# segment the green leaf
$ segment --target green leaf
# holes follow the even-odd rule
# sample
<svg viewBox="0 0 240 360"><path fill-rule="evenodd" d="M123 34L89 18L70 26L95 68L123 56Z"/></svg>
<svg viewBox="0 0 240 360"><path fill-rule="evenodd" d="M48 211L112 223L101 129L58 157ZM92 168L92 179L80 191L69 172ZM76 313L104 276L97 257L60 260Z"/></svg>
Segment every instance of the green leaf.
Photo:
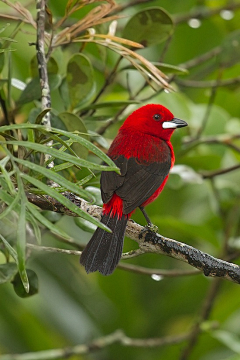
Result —
<svg viewBox="0 0 240 360"><path fill-rule="evenodd" d="M97 143L103 148L107 150L109 149L109 144L108 142L104 137L93 131L89 130L88 132L91 136L93 140Z"/></svg>
<svg viewBox="0 0 240 360"><path fill-rule="evenodd" d="M17 252L15 250L4 237L0 234L0 239L4 244L6 248L9 252L9 253L12 257L18 266L18 259Z"/></svg>
<svg viewBox="0 0 240 360"><path fill-rule="evenodd" d="M46 108L40 112L37 117L35 122L36 124L40 124L41 123L43 118L51 109L50 108Z"/></svg>
<svg viewBox="0 0 240 360"><path fill-rule="evenodd" d="M232 350L234 352L240 355L240 344L239 337L235 334L228 331L222 330L217 330L212 333L212 335L213 337L222 343L228 348Z"/></svg>
<svg viewBox="0 0 240 360"><path fill-rule="evenodd" d="M16 274L12 282L14 289L15 293L20 297L24 298L29 297L37 293L38 293L39 286L38 285L38 279L37 275L33 270L27 269L26 268L26 272L29 283L29 290L27 293L25 290L22 283L19 273Z"/></svg>
<svg viewBox="0 0 240 360"><path fill-rule="evenodd" d="M75 205L68 199L61 194L57 192L54 188L52 188L38 180L26 174L21 174L22 178L23 178L34 185L35 186L43 191L50 196L54 198L70 210L83 218L100 227L106 231L110 232L109 228L103 224L98 221Z"/></svg>
<svg viewBox="0 0 240 360"><path fill-rule="evenodd" d="M67 240L71 241L72 239L66 232L62 230L42 215L35 205L28 202L27 205L27 207L31 214L42 224L47 228L54 234L58 236Z"/></svg>
<svg viewBox="0 0 240 360"><path fill-rule="evenodd" d="M38 244L41 244L41 230L37 221L36 218L27 212L27 219L31 225L33 229L34 233L34 235ZM28 201L27 204L28 206Z"/></svg>
<svg viewBox="0 0 240 360"><path fill-rule="evenodd" d="M39 75L38 64L37 57L35 56L31 59L30 64L30 74L32 78L37 78ZM53 57L50 57L47 63L47 68L48 74L57 74L59 70L59 69L58 65L56 61Z"/></svg>
<svg viewBox="0 0 240 360"><path fill-rule="evenodd" d="M139 43L146 47L158 44L162 42L168 38L173 32L173 22L169 14L163 9L159 7L152 7L140 11L131 18L126 25L123 31L122 37Z"/></svg>
<svg viewBox="0 0 240 360"><path fill-rule="evenodd" d="M20 211L18 222L17 231L17 248L18 264L18 268L19 272L24 288L27 293L29 292L29 284L25 266L26 250L26 208L27 200L24 192L24 188L19 173L17 177L18 179L18 190L21 196Z"/></svg>
<svg viewBox="0 0 240 360"><path fill-rule="evenodd" d="M73 164L81 167L85 167L89 169L101 170L106 171L114 171L117 169L116 166L112 167L103 165L99 165L88 161L86 160L75 157L67 153L63 152L61 152L53 148L49 147L45 145L38 144L25 141L9 141L6 143L18 146L20 146L32 149L32 150L43 153L46 153L54 157L62 160L71 162Z"/></svg>
<svg viewBox="0 0 240 360"><path fill-rule="evenodd" d="M105 162L105 163L109 165L109 167L105 166L102 166L98 165L98 170L111 171L115 171L120 174L120 170L116 167L115 163L104 153L96 146L87 140L76 134L72 134L72 133L54 128L51 128L51 132L58 133L56 134L66 136L68 137L74 141L79 143L85 146L88 150L92 152ZM50 132L42 125L32 124L27 123L23 124L17 124L5 126L0 127L0 133L5 133L3 132L11 130L16 129L35 129L49 134ZM37 144L29 143L28 143L30 147ZM46 147L48 151L52 148ZM59 158L59 152L57 152L57 157ZM55 151L53 156L56 156L56 152ZM79 163L75 165L82 166ZM25 144L28 142L23 142L21 143ZM72 157L69 158L72 160ZM73 164L73 161L69 161L72 162ZM64 160L63 157L62 160ZM67 155L69 154L64 154ZM68 161L70 160L65 160ZM81 160L84 161L86 160Z"/></svg>
<svg viewBox="0 0 240 360"><path fill-rule="evenodd" d="M0 212L0 219L1 219L11 213L11 212L16 210L16 206L18 205L20 198L20 192L17 192L17 195L12 198L13 201L11 203L1 214ZM1 191L3 190L0 190L0 199L1 197L2 192Z"/></svg>
<svg viewBox="0 0 240 360"><path fill-rule="evenodd" d="M40 82L39 78L33 78L27 85L25 89L22 92L17 102L18 105L22 105L41 98L41 93ZM59 86L61 82L61 76L57 74L50 74L49 77L49 82L50 90L52 91L59 87Z"/></svg>
<svg viewBox="0 0 240 360"><path fill-rule="evenodd" d="M92 233L96 230L96 228L93 224L86 220L79 217L75 218L74 217L74 221L76 225L84 231Z"/></svg>
<svg viewBox="0 0 240 360"><path fill-rule="evenodd" d="M1 27L0 30L0 34L6 30L6 28L10 26L10 23L7 23Z"/></svg>
<svg viewBox="0 0 240 360"><path fill-rule="evenodd" d="M71 105L71 108L74 108L81 103L85 102L90 99L93 94L95 90L95 86L93 70L90 60L86 56L82 54L74 54L67 64L67 73L66 77Z"/></svg>
<svg viewBox="0 0 240 360"><path fill-rule="evenodd" d="M56 172L58 172L69 168L72 167L72 164L68 162L63 163L58 165L56 165L51 169L54 170Z"/></svg>
<svg viewBox="0 0 240 360"><path fill-rule="evenodd" d="M0 169L4 178L5 178L6 183L8 186L9 190L12 195L15 195L16 193L16 191L13 184L9 173L5 168L9 160L9 156L5 156L0 162Z"/></svg>
<svg viewBox="0 0 240 360"><path fill-rule="evenodd" d="M0 189L0 199L5 202L8 206L1 215L1 218L8 215L12 210L18 213L19 215L20 209L20 204L19 206L20 198L20 192L18 191L16 196L14 197L10 196L8 193L3 190ZM31 224L33 228L35 236L39 244L40 242L41 244L41 235L39 227L36 221L35 220L34 216L27 212L26 214L27 222L28 220ZM31 203L27 203L27 205L29 204Z"/></svg>
<svg viewBox="0 0 240 360"><path fill-rule="evenodd" d="M30 169L43 175L48 179L50 179L65 188L69 191L74 193L81 197L85 198L89 200L91 196L88 192L82 189L77 185L66 179L54 171L51 170L44 167L23 159L14 158L14 162L15 161L29 168Z"/></svg>
<svg viewBox="0 0 240 360"><path fill-rule="evenodd" d="M58 116L64 124L68 132L73 132L76 130L83 134L81 135L84 139L89 140L89 135L87 134L87 130L81 118L74 114L69 112L63 112L58 115ZM86 159L88 155L88 151L87 148L78 143L73 143L72 148L77 155L81 158ZM84 135L85 132L86 135Z"/></svg>
<svg viewBox="0 0 240 360"><path fill-rule="evenodd" d="M0 267L0 284L2 284L11 281L13 277L17 272L18 271L17 266L15 263L7 263L5 264L1 264Z"/></svg>
<svg viewBox="0 0 240 360"><path fill-rule="evenodd" d="M66 78L63 78L61 83L59 87L59 92L63 102L64 106L65 109L69 109L71 104L69 92L68 85Z"/></svg>

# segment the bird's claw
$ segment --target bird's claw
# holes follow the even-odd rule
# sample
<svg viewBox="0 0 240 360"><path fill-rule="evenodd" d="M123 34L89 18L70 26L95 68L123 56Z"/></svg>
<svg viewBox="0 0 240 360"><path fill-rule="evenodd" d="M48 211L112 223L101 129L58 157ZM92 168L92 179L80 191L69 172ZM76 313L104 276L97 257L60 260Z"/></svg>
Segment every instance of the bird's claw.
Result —
<svg viewBox="0 0 240 360"><path fill-rule="evenodd" d="M147 231L151 231L157 233L158 231L158 227L155 225L151 223L150 223L145 226L145 227Z"/></svg>
<svg viewBox="0 0 240 360"><path fill-rule="evenodd" d="M158 227L155 225L151 223L149 223L145 226L144 226L139 235L139 239L141 239L143 236L143 234L150 231L156 233L158 232Z"/></svg>

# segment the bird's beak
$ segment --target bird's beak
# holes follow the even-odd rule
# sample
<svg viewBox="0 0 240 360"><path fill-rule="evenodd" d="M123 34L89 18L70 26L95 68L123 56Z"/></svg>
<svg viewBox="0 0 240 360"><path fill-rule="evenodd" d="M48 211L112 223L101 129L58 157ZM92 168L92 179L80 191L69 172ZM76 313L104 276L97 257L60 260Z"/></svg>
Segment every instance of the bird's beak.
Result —
<svg viewBox="0 0 240 360"><path fill-rule="evenodd" d="M171 121L167 121L163 122L162 126L164 130L165 129L172 128L172 129L177 128L188 126L188 123L183 120L177 118L173 118Z"/></svg>

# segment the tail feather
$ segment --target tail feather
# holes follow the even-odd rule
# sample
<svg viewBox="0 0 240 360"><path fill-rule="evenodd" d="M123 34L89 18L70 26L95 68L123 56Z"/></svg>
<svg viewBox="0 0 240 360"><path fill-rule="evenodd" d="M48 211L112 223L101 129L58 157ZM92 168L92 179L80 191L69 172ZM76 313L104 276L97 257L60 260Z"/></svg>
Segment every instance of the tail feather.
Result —
<svg viewBox="0 0 240 360"><path fill-rule="evenodd" d="M109 227L112 231L112 233L109 233L100 228L96 230L86 247L82 253L80 260L80 262L85 268L87 273L98 271L104 275L108 275L112 273L116 267L121 257L123 246L124 236L128 218L125 216L118 218L118 216L111 217L105 213L102 217L101 222Z"/></svg>

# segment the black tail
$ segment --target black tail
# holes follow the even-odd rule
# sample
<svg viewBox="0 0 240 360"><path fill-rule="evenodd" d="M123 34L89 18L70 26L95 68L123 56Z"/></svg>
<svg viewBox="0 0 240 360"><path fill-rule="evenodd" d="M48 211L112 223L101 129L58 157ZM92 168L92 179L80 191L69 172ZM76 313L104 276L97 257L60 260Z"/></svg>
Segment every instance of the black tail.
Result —
<svg viewBox="0 0 240 360"><path fill-rule="evenodd" d="M109 227L112 231L112 233L109 233L98 227L95 232L86 247L82 253L80 260L80 263L84 266L87 273L98 271L104 275L109 275L113 272L117 265L121 257L122 253L124 238L125 231L127 223L127 217L118 218L118 216L112 217L108 215L104 214L102 217L101 222Z"/></svg>

